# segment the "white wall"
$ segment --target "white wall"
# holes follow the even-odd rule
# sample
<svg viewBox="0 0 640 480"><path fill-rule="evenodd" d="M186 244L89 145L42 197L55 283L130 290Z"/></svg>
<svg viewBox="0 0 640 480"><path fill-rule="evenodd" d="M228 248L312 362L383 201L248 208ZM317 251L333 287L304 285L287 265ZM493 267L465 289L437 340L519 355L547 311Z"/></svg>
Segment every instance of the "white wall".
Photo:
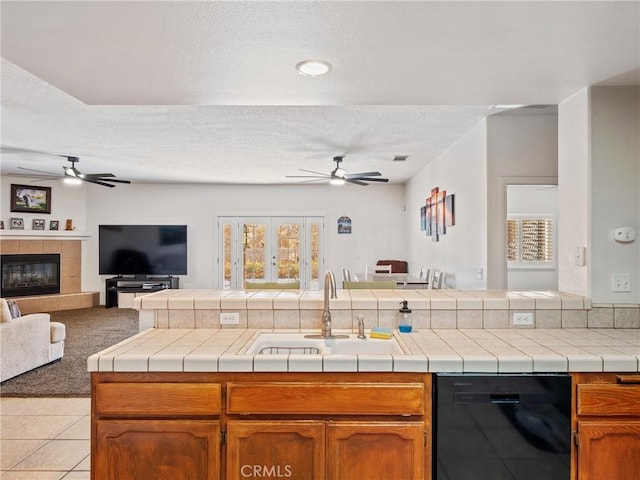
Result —
<svg viewBox="0 0 640 480"><path fill-rule="evenodd" d="M640 222L640 87L592 87L590 91L590 115L591 181L590 188L591 210L591 224L590 235L592 252L591 256L590 281L593 301L601 303L640 303L640 240L630 243L619 243L613 240L613 231L615 227L628 226L638 229ZM628 293L611 292L611 277L612 273L632 273L632 291Z"/></svg>
<svg viewBox="0 0 640 480"><path fill-rule="evenodd" d="M506 260L506 186L510 184L557 184L558 129L557 114L527 114L513 112L487 117L487 210L488 214L487 227L487 289L506 289Z"/></svg>
<svg viewBox="0 0 640 480"><path fill-rule="evenodd" d="M188 275L180 277L181 288L217 288L217 268L218 235L215 223L218 215L320 215L326 217L325 232L326 244L325 257L328 261L324 268L333 270L337 276L343 266L360 272L366 263L372 263L381 258L406 259L404 196L404 185L372 185L365 187L346 185L340 187L312 185L302 186L278 185L270 186L228 185L185 185L131 184L109 189L90 186L87 191L87 228L94 236L85 243L90 261L85 265L83 289L104 291L103 278L98 275L98 254L97 233L99 224L127 223L132 224L188 224L189 260ZM352 235L337 234L337 218L347 214L352 220Z"/></svg>
<svg viewBox="0 0 640 480"><path fill-rule="evenodd" d="M584 89L558 105L558 130L559 134L558 151L558 183L559 187L558 206L558 288L562 291L589 296L591 295L588 278L592 260L592 254L589 238L590 216L590 187L589 100L588 89ZM575 258L576 247L586 247L585 266L576 265Z"/></svg>
<svg viewBox="0 0 640 480"><path fill-rule="evenodd" d="M71 218L77 230L86 230L86 197L87 185L68 185L59 180L51 180L34 182L29 178L2 176L0 184L0 219L4 220L6 229L9 229L9 219L13 217L23 218L25 230L32 230L32 219L46 219L45 228L49 229L49 220L59 220L59 229L64 230L66 219ZM51 214L38 214L18 212L10 212L10 193L12 184L24 185L36 187L51 187Z"/></svg>
<svg viewBox="0 0 640 480"><path fill-rule="evenodd" d="M557 185L508 185L507 190L507 214L526 215L551 215L554 219L554 230L557 230L557 209L558 189ZM532 268L508 268L507 279L507 290L558 290L557 259L555 259L554 267ZM556 231L554 250L551 254L555 257L557 253L557 233Z"/></svg>
<svg viewBox="0 0 640 480"><path fill-rule="evenodd" d="M407 216L408 260L410 264L410 271L418 272L421 266L445 271L448 286L452 288L467 289L486 289L486 281L477 277L478 269L486 270L486 228L486 124L484 120L469 131L447 150L429 164L407 183ZM435 186L455 196L455 225L447 228L446 234L440 237L439 242L434 242L420 230L420 208Z"/></svg>

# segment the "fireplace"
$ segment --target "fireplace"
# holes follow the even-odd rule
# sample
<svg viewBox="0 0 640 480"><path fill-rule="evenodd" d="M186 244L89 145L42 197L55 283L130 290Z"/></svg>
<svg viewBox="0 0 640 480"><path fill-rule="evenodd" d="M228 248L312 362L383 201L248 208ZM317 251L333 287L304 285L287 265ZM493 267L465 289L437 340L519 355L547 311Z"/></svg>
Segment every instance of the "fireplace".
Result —
<svg viewBox="0 0 640 480"><path fill-rule="evenodd" d="M60 254L12 254L10 255L1 255L1 268L2 276L1 280L0 297L8 297L42 295L56 294L60 293Z"/></svg>

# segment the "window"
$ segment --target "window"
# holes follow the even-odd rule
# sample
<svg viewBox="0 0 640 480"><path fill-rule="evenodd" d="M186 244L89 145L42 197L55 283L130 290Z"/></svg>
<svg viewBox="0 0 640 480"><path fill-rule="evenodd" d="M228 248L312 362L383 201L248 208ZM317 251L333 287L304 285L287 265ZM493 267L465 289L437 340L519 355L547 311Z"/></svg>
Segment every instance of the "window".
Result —
<svg viewBox="0 0 640 480"><path fill-rule="evenodd" d="M509 268L554 268L556 264L554 242L555 236L553 215L519 215L513 214L507 216L507 260Z"/></svg>

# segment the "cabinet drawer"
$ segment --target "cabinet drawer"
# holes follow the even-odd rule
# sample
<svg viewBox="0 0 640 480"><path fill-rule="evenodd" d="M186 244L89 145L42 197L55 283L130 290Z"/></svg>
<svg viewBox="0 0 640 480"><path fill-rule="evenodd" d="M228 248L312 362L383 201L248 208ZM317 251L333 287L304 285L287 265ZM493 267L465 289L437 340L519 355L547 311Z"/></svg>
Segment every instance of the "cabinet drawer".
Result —
<svg viewBox="0 0 640 480"><path fill-rule="evenodd" d="M597 384L579 384L577 387L577 415L583 415L614 416L640 416L640 384Z"/></svg>
<svg viewBox="0 0 640 480"><path fill-rule="evenodd" d="M229 383L227 387L227 412L231 414L339 414L362 415L423 415L425 410L424 385L420 383L394 384L359 383L325 383L284 382L280 383Z"/></svg>
<svg viewBox="0 0 640 480"><path fill-rule="evenodd" d="M97 384L95 388L95 411L99 415L167 416L219 415L221 411L221 384L203 383L171 383L167 382L139 383L129 383L116 382Z"/></svg>

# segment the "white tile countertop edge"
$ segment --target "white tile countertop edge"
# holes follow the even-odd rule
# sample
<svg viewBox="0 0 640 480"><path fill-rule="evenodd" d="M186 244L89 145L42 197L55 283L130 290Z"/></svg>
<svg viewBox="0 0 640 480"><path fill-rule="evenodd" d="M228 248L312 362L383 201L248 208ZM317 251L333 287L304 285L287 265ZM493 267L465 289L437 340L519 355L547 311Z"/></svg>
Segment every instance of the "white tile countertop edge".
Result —
<svg viewBox="0 0 640 480"><path fill-rule="evenodd" d="M240 329L161 329L151 328L89 357L87 361L88 371L138 372L156 371L185 372L340 372L375 371L382 372L521 373L544 372L640 372L640 329L635 329L466 329L423 329L408 334L394 333L407 355L248 355L244 353L257 334L274 330ZM298 330L278 330L279 333L298 333Z"/></svg>

